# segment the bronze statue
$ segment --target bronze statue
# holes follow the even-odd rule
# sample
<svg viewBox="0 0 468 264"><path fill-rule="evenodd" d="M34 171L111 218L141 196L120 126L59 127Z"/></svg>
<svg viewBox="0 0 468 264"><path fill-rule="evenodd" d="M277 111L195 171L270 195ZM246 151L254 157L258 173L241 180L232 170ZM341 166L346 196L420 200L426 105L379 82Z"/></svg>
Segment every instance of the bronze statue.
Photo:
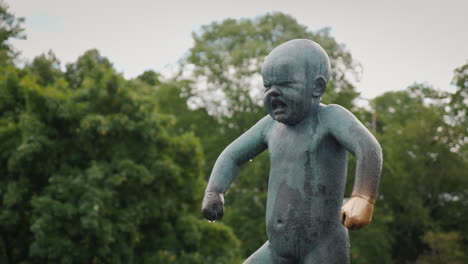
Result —
<svg viewBox="0 0 468 264"><path fill-rule="evenodd" d="M265 89L264 104L269 114L262 119L227 147L218 158L212 171L202 204L202 212L205 218L211 221L222 219L224 207L224 194L237 174L242 164L268 149L271 162L269 178L266 217L268 241L244 262L249 264L256 263L300 263L308 264L349 263L349 241L347 228L358 229L370 223L377 194L382 164L382 154L380 145L373 136L352 113L338 105L323 105L320 101L330 77L330 64L328 56L321 46L310 40L299 39L289 41L277 47L267 56L263 65L262 73ZM346 180L347 158L347 150L356 157L357 165L354 186L351 197L342 207Z"/></svg>

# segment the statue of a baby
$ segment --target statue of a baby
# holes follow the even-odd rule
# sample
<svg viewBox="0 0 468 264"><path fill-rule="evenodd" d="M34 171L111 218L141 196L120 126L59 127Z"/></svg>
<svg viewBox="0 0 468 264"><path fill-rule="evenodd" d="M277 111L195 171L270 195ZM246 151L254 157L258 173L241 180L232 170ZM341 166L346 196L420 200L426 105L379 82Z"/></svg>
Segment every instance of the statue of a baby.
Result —
<svg viewBox="0 0 468 264"><path fill-rule="evenodd" d="M311 40L299 39L286 42L273 50L267 57L263 66L262 73L265 89L264 102L269 114L228 146L219 157L214 166L205 194L202 206L202 211L205 218L212 221L222 219L224 207L224 194L237 174L242 164L268 149L271 162L266 211L266 222L268 241L243 263L300 263L308 264L349 263L349 241L347 229L358 229L370 223L377 194L382 164L382 154L380 145L373 136L352 113L338 105L325 105L320 102L330 76L330 61L324 49ZM347 150L356 157L357 163L354 187L351 197L342 207L347 167Z"/></svg>

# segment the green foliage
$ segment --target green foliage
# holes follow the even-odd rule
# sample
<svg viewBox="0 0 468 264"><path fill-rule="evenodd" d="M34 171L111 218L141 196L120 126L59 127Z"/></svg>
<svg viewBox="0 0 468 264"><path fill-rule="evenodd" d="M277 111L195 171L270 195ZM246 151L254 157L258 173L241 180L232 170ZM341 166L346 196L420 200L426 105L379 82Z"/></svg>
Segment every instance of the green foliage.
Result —
<svg viewBox="0 0 468 264"><path fill-rule="evenodd" d="M451 96L449 106L449 115L452 121L458 135L458 139L454 147L459 150L460 153L464 153L464 160L467 161L468 159L468 143L466 137L468 133L468 67L468 62L466 64L454 70L454 77L452 82L457 88L455 92Z"/></svg>
<svg viewBox="0 0 468 264"><path fill-rule="evenodd" d="M210 225L197 219L204 182L202 174L203 156L199 141L191 133L176 133L173 128L174 118L159 113L155 89L141 82L127 81L112 68L110 62L92 49L79 58L77 62L67 66L67 72L62 73L52 53L38 57L23 71L10 67L0 73L0 139L2 150L0 158L0 209L1 263L200 263L206 255L212 263L233 262L238 256L239 242L230 229L221 225Z"/></svg>
<svg viewBox="0 0 468 264"><path fill-rule="evenodd" d="M172 80L158 85L155 92L155 97L161 113L164 113L173 116L175 119L175 123L173 127L174 133L179 133L192 132L200 138L203 149L208 150L219 149L225 142L225 138L215 136L219 134L219 125L215 117L210 116L205 108L201 108L193 110L189 108L187 102L189 99L188 89L193 83L186 80L176 81L178 80ZM205 160L212 161L216 159L219 154L215 151L205 151ZM204 174L207 175L211 169L210 165L204 164Z"/></svg>
<svg viewBox="0 0 468 264"><path fill-rule="evenodd" d="M447 263L460 264L464 263L468 260L462 248L460 235L456 232L440 233L436 233L429 231L423 237L423 241L428 244L430 249L425 253L420 255L415 263L418 264L440 264Z"/></svg>
<svg viewBox="0 0 468 264"><path fill-rule="evenodd" d="M146 71L142 74L136 78L146 83L147 84L153 86L162 84L161 83L161 81L159 79L159 74L151 70L147 70L149 71Z"/></svg>
<svg viewBox="0 0 468 264"><path fill-rule="evenodd" d="M388 226L396 242L393 248L393 256L397 263L405 263L409 260L415 260L426 246L426 242L420 238L429 230L437 230L441 228L446 231L464 229L460 218L456 219L457 224L449 226L441 219L444 215L449 218L453 217L446 214L448 209L458 204L458 214L466 215L466 209L461 206L467 202L465 193L468 182L464 174L468 164L462 159L463 153L453 148L458 136L454 126L445 121L446 95L425 86L415 85L405 91L395 92L389 92L376 98L374 102L379 117L378 128L380 132L379 140L383 147L385 160L381 188L382 202L394 212L394 224Z"/></svg>
<svg viewBox="0 0 468 264"><path fill-rule="evenodd" d="M78 88L82 85L85 80L85 78L92 79L99 81L103 78L107 70L112 68L111 62L106 58L100 55L96 49L88 51L82 56L74 63L68 64L66 66L65 78L69 84L73 88Z"/></svg>
<svg viewBox="0 0 468 264"><path fill-rule="evenodd" d="M43 54L35 58L31 64L26 68L30 71L30 75L35 77L35 82L41 86L53 85L57 81L61 78L63 78L63 74L60 68L60 63L53 52L49 51L47 54Z"/></svg>
<svg viewBox="0 0 468 264"><path fill-rule="evenodd" d="M466 117L468 113L467 112L468 104L467 100L468 96L468 63L454 70L454 77L452 82L457 88L456 92L452 95L450 103L454 115L459 118L462 124L466 126L468 121Z"/></svg>
<svg viewBox="0 0 468 264"><path fill-rule="evenodd" d="M25 30L22 25L24 22L24 18L18 18L8 10L8 5L4 2L0 0L0 67L2 67L13 62L13 60L18 54L8 41L13 38L24 39L25 35L21 33Z"/></svg>

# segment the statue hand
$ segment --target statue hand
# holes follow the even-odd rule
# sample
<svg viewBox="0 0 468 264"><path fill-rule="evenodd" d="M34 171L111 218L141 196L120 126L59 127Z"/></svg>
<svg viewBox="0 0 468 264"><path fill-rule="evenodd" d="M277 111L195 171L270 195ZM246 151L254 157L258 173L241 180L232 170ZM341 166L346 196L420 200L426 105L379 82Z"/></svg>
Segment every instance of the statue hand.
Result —
<svg viewBox="0 0 468 264"><path fill-rule="evenodd" d="M367 225L371 222L372 214L373 214L374 204L364 198L355 196L349 199L346 203L341 209L340 219L344 226L352 230L356 230L361 228Z"/></svg>
<svg viewBox="0 0 468 264"><path fill-rule="evenodd" d="M205 192L205 195L203 199L202 206L202 213L204 217L205 218L210 221L213 221L222 219L224 212L224 197L222 193L214 192Z"/></svg>

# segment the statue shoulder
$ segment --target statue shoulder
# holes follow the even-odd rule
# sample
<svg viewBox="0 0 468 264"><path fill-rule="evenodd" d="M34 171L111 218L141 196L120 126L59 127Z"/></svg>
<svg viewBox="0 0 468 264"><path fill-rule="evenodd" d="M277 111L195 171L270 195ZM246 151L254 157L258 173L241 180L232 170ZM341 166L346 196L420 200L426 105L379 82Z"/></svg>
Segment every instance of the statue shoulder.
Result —
<svg viewBox="0 0 468 264"><path fill-rule="evenodd" d="M328 127L333 126L337 124L342 124L346 123L351 119L355 119L354 115L348 110L345 108L339 105L335 104L331 104L329 105L321 105L321 107L319 113L319 118L320 122L324 124Z"/></svg>
<svg viewBox="0 0 468 264"><path fill-rule="evenodd" d="M349 110L348 110L342 106L337 104L333 104L325 105L322 104L320 107L320 115L328 116L331 115L350 114Z"/></svg>

